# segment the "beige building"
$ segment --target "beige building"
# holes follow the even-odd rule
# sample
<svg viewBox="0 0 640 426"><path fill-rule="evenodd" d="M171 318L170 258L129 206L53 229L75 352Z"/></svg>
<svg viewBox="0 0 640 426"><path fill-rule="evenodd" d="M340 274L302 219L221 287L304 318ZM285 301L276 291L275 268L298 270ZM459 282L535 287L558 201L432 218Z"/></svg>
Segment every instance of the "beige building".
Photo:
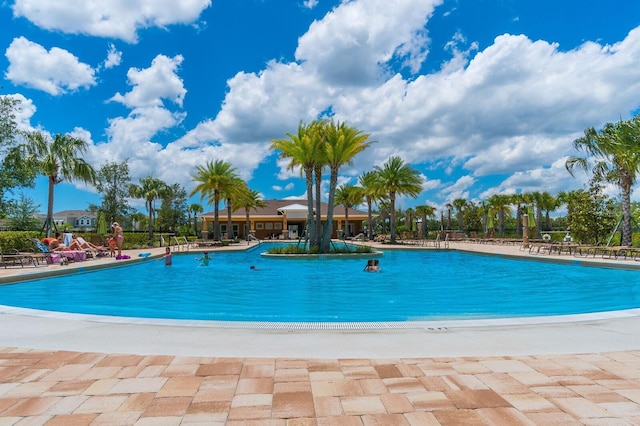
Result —
<svg viewBox="0 0 640 426"><path fill-rule="evenodd" d="M307 200L265 200L266 207L255 210L250 210L250 233L259 239L296 239L304 235L307 218ZM363 223L367 221L367 212L351 208L348 210L349 228L348 236L354 236L365 231ZM232 213L233 236L240 239L246 239L247 235L246 226L246 212L243 207ZM342 232L345 228L346 213L344 206L335 206L333 213L333 238L342 237ZM199 215L203 223L203 239L213 238L214 211ZM220 209L219 213L220 235L224 237L227 231L227 209ZM328 204L323 202L321 206L321 220L325 223L327 216Z"/></svg>

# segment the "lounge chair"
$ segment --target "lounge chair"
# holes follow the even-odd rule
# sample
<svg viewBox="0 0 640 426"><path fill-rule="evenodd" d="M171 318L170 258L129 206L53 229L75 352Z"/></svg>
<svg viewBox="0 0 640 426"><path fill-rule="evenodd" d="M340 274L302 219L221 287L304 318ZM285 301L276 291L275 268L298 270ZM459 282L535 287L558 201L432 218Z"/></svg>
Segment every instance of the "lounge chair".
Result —
<svg viewBox="0 0 640 426"><path fill-rule="evenodd" d="M23 269L25 261L31 264L35 267L37 267L36 261L31 255L19 253L17 250L11 250L10 253L0 251L0 262L5 269L10 265L12 266L16 266L20 265Z"/></svg>
<svg viewBox="0 0 640 426"><path fill-rule="evenodd" d="M37 239L30 239L30 240L38 251L46 256L46 260L48 264L55 263L60 263L63 257L70 261L82 261L86 260L87 256L85 250L69 250L53 251L49 249L49 247Z"/></svg>

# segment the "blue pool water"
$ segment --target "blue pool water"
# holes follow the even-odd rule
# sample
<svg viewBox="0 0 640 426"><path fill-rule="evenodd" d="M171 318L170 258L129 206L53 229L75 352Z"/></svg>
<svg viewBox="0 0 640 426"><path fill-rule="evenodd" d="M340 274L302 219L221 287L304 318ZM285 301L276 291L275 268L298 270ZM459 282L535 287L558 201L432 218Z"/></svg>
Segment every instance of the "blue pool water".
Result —
<svg viewBox="0 0 640 426"><path fill-rule="evenodd" d="M134 265L0 286L0 305L78 313L155 318L246 321L320 321L324 322L353 321L391 321L556 315L616 310L640 307L640 271L621 270L513 259L448 251L387 251L380 259L382 271L378 273L363 272L367 259L335 260L285 260L260 257L262 246L244 253L213 252L209 267L199 266L194 254L174 254L173 267L165 267L163 262L152 259ZM249 265L256 265L259 270L251 270Z"/></svg>

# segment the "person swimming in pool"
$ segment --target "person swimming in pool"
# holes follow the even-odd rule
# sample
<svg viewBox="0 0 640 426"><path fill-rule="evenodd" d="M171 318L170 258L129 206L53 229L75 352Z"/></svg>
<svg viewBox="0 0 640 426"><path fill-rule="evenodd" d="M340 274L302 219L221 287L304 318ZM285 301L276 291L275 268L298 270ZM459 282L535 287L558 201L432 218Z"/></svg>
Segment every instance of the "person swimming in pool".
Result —
<svg viewBox="0 0 640 426"><path fill-rule="evenodd" d="M160 260L164 259L165 263L165 266L171 266L172 264L172 255L170 247L166 247L165 253L161 259L160 257Z"/></svg>
<svg viewBox="0 0 640 426"><path fill-rule="evenodd" d="M379 260L375 259L371 259L367 261L367 265L365 266L364 271L371 272L378 272L380 271Z"/></svg>
<svg viewBox="0 0 640 426"><path fill-rule="evenodd" d="M203 251L203 256L199 258L196 258L196 260L201 262L200 265L201 266L208 266L211 259L211 257L209 257L209 255L207 251L205 251L204 253Z"/></svg>

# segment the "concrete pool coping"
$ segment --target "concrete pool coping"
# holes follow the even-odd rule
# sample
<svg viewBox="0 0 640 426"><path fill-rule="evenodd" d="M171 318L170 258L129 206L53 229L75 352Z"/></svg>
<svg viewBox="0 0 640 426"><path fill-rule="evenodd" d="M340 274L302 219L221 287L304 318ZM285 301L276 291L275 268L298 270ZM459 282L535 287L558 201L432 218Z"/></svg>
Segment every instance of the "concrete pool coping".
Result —
<svg viewBox="0 0 640 426"><path fill-rule="evenodd" d="M205 321L174 321L80 315L40 311L0 306L0 346L15 346L49 350L94 351L98 352L232 357L381 358L550 354L631 350L640 348L640 309L590 314L550 317L428 321L400 323L376 323L358 327L352 322L338 329L333 325L310 328L303 323L284 326L277 323L225 323ZM514 246L484 245L451 242L452 249L481 253L533 258ZM638 265L634 261L598 259L593 261L618 267L628 264L631 269ZM566 255L559 255L557 261L572 259ZM549 260L556 261L555 257L544 255ZM579 262L591 262L588 258ZM384 250L392 247L380 246Z"/></svg>

